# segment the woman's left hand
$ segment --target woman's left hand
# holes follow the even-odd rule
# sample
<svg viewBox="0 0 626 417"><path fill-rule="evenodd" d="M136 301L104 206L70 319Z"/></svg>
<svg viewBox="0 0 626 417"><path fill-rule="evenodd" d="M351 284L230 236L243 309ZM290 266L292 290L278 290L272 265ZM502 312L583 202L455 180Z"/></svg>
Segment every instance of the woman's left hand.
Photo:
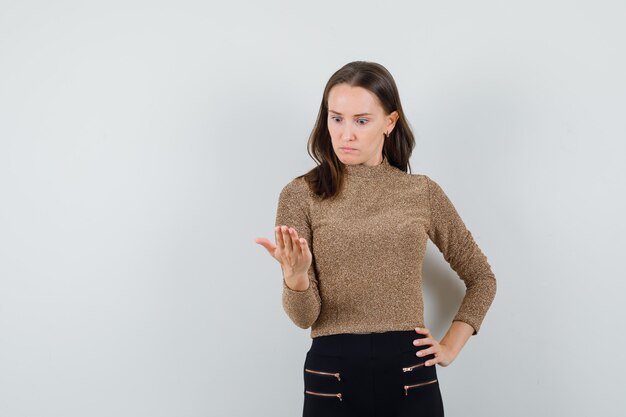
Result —
<svg viewBox="0 0 626 417"><path fill-rule="evenodd" d="M447 366L453 362L456 356L452 349L445 345L440 343L435 339L432 336L428 328L415 328L416 332L425 336L424 338L415 339L413 343L415 346L432 345L429 348L420 350L416 353L419 358L430 354L434 354L435 358L429 360L425 362L425 366L431 366L438 363L441 366Z"/></svg>

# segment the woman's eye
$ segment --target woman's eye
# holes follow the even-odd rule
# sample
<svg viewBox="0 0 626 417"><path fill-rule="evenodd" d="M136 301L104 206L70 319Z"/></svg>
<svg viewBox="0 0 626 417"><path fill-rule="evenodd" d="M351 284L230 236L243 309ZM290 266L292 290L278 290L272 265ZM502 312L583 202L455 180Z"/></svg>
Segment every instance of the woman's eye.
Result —
<svg viewBox="0 0 626 417"><path fill-rule="evenodd" d="M362 125L367 123L368 121L368 119L357 119L357 123ZM335 122L341 122L341 118L336 116L332 117L331 116L331 120Z"/></svg>

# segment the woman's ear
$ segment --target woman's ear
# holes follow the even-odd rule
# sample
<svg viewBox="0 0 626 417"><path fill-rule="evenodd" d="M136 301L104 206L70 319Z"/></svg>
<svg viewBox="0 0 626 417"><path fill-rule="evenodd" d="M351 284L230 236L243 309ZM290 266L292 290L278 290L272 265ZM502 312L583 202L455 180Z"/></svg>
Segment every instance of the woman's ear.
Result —
<svg viewBox="0 0 626 417"><path fill-rule="evenodd" d="M389 114L389 128L388 132L390 135L391 131L395 128L395 125L399 117L399 113L397 111L393 111L393 112Z"/></svg>

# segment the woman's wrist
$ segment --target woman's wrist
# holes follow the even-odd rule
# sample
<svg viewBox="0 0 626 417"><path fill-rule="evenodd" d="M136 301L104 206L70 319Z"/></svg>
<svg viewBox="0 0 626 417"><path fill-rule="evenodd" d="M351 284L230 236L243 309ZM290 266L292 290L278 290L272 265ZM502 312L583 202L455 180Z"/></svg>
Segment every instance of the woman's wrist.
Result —
<svg viewBox="0 0 626 417"><path fill-rule="evenodd" d="M290 290L297 291L306 291L310 285L309 280L307 274L298 274L300 275L288 276L284 276L285 283Z"/></svg>
<svg viewBox="0 0 626 417"><path fill-rule="evenodd" d="M446 334L439 343L447 348L452 355L456 358L475 329L470 325L462 321L454 320Z"/></svg>

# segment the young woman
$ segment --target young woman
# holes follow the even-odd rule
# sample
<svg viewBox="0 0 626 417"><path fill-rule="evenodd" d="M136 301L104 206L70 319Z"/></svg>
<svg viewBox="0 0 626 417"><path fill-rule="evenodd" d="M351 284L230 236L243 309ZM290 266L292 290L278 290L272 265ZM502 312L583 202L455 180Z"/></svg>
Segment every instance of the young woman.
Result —
<svg viewBox="0 0 626 417"><path fill-rule="evenodd" d="M495 296L496 281L488 261L442 188L427 175L406 173L415 140L403 112L394 78L378 63L358 61L345 65L332 75L325 88L317 120L309 140L309 153L319 164L307 173L291 180L280 192L275 225L275 245L265 238L255 239L280 263L283 274L282 302L286 313L297 326L311 329L312 343L303 365L304 391L303 416L327 417L340 416L444 416L444 408L435 365L446 366L453 362L470 336L476 335ZM433 242L466 285L466 293L446 335L438 342L424 325L421 271L428 238Z"/></svg>

